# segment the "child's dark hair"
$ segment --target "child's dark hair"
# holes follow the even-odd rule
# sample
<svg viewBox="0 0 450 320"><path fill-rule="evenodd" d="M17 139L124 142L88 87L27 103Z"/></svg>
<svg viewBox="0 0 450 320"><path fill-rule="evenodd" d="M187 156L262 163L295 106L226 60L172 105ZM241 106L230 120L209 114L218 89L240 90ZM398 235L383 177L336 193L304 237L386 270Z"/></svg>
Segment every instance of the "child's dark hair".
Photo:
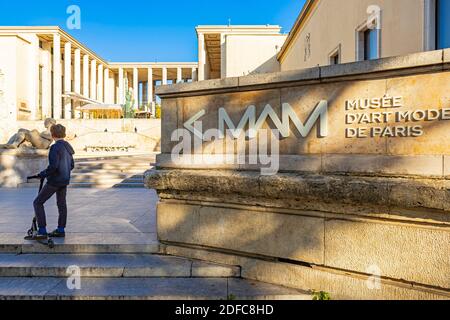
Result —
<svg viewBox="0 0 450 320"><path fill-rule="evenodd" d="M64 139L66 136L66 129L63 125L59 124L55 124L57 125L53 125L50 129L51 134L53 138Z"/></svg>

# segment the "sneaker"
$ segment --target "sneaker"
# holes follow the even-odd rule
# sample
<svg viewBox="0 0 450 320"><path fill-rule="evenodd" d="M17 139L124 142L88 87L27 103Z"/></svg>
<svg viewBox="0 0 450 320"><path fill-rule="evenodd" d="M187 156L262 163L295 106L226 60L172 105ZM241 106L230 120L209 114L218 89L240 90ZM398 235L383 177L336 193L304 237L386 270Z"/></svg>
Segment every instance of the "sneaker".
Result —
<svg viewBox="0 0 450 320"><path fill-rule="evenodd" d="M61 232L57 229L55 230L49 234L49 237L54 238L64 238L65 236L65 232Z"/></svg>

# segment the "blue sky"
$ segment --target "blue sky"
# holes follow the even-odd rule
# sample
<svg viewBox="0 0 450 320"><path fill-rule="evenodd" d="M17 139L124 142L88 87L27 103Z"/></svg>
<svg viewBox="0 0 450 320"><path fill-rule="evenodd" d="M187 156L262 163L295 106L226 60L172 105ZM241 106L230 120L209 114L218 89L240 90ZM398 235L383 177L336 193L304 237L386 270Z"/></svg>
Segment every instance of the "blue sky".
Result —
<svg viewBox="0 0 450 320"><path fill-rule="evenodd" d="M58 25L66 29L69 33L107 60L112 61L197 61L197 41L194 27L198 25L227 24L230 18L232 24L277 24L283 27L283 32L289 32L304 3L304 0L229 0L225 1L203 0L167 0L163 1L143 0L114 1L62 0L40 0L12 1L0 0L0 25ZM69 16L65 11L69 5L78 5L81 10L81 30L67 30L66 21Z"/></svg>

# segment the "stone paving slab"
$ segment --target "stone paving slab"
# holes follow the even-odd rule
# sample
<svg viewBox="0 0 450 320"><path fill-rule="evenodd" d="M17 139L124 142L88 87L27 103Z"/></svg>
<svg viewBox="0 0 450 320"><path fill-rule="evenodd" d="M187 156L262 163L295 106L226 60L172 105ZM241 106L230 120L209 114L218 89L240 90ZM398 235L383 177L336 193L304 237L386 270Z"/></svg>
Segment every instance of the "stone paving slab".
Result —
<svg viewBox="0 0 450 320"><path fill-rule="evenodd" d="M237 297L237 299L250 300L312 300L311 294L307 292L289 288L274 285L260 282L247 280L243 281L240 279L228 279L228 294Z"/></svg>
<svg viewBox="0 0 450 320"><path fill-rule="evenodd" d="M305 292L263 283L238 279L196 278L86 278L81 280L81 290L68 290L66 279L56 278L0 278L0 299L58 299L62 300L69 299L87 300L92 299L110 299L115 300L124 299L171 300L225 300L231 297L237 300L251 299L255 300L276 299L280 300L311 299L311 295Z"/></svg>
<svg viewBox="0 0 450 320"><path fill-rule="evenodd" d="M153 255L141 255L136 257L125 266L123 276L126 277L191 277L192 262L186 259L171 257L166 257Z"/></svg>
<svg viewBox="0 0 450 320"><path fill-rule="evenodd" d="M68 253L75 252L93 253L116 249L120 252L145 252L152 253L158 251L158 245L156 231L156 205L158 198L155 191L143 189L136 190L98 189L70 189L67 198L69 212L68 217L67 234L65 239L55 239L56 248L50 252ZM22 239L30 227L33 214L32 204L38 190L30 189L0 189L0 252L48 252L47 247L33 242L28 242ZM46 205L48 227L49 231L56 227L58 217L55 198L52 198Z"/></svg>
<svg viewBox="0 0 450 320"><path fill-rule="evenodd" d="M5 299L42 299L43 296L52 289L65 280L58 278L28 278L23 277L19 278L0 278L0 300Z"/></svg>
<svg viewBox="0 0 450 320"><path fill-rule="evenodd" d="M110 234L74 233L69 235L64 239L54 239L55 247L51 249L44 245L33 241L25 241L23 238L23 233L4 233L0 235L0 253L155 253L159 252L159 243L156 238L156 234L139 234L135 233L121 234Z"/></svg>
<svg viewBox="0 0 450 320"><path fill-rule="evenodd" d="M240 277L240 267L232 267L225 265L214 264L201 261L194 261L192 264L192 276L195 277Z"/></svg>

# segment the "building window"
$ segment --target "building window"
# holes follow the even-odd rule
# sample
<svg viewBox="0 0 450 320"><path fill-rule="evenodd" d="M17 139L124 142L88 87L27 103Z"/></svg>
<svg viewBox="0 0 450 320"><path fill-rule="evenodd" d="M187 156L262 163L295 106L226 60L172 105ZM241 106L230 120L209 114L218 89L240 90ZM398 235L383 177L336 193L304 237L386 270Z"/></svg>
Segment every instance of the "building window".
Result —
<svg viewBox="0 0 450 320"><path fill-rule="evenodd" d="M436 0L436 45L437 49L441 49L450 48L450 0Z"/></svg>
<svg viewBox="0 0 450 320"><path fill-rule="evenodd" d="M341 45L338 45L329 55L329 64L332 65L336 65L341 63Z"/></svg>
<svg viewBox="0 0 450 320"><path fill-rule="evenodd" d="M364 31L363 35L364 41L364 60L371 60L379 58L378 53L378 49L377 30L375 29L369 29Z"/></svg>
<svg viewBox="0 0 450 320"><path fill-rule="evenodd" d="M377 16L377 18L370 22L365 21L361 26L356 29L356 57L357 61L372 60L381 58L381 30L379 26L379 22L380 16Z"/></svg>

